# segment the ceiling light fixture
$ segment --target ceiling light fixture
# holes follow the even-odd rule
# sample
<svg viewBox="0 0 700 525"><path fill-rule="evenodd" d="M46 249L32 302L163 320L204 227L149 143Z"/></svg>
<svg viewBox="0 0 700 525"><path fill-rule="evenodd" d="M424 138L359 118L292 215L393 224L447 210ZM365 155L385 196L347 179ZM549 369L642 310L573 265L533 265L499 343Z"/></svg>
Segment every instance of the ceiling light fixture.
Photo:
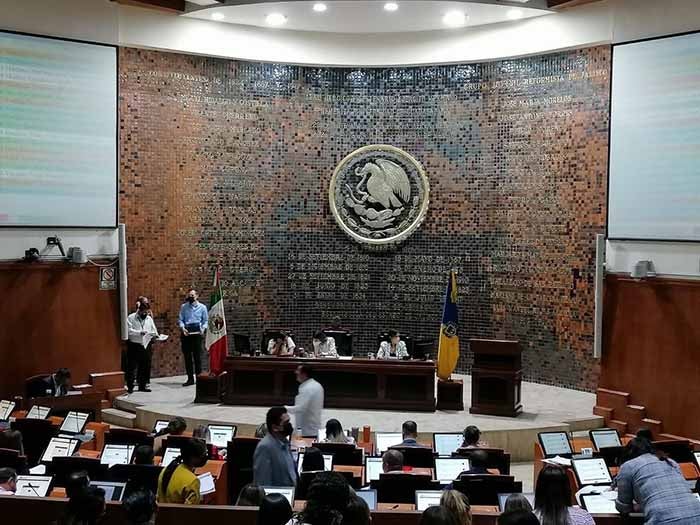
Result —
<svg viewBox="0 0 700 525"><path fill-rule="evenodd" d="M465 25L467 18L464 12L455 10L446 12L443 18L443 23L450 27L461 27Z"/></svg>
<svg viewBox="0 0 700 525"><path fill-rule="evenodd" d="M287 17L280 13L269 13L266 18L266 23L271 26L280 26L286 23Z"/></svg>
<svg viewBox="0 0 700 525"><path fill-rule="evenodd" d="M507 17L511 20L517 20L523 18L524 14L524 13L521 9L513 8L514 9L509 9L506 14Z"/></svg>
<svg viewBox="0 0 700 525"><path fill-rule="evenodd" d="M393 12L398 11L399 7L398 3L394 2L388 2L384 4L384 10L386 11Z"/></svg>
<svg viewBox="0 0 700 525"><path fill-rule="evenodd" d="M224 20L225 16L223 13L219 12L214 12L213 14L212 12L211 18L216 21L219 21Z"/></svg>
<svg viewBox="0 0 700 525"><path fill-rule="evenodd" d="M325 12L327 9L327 5L324 3L322 3L318 2L320 3L315 3L313 6L313 10L316 12Z"/></svg>

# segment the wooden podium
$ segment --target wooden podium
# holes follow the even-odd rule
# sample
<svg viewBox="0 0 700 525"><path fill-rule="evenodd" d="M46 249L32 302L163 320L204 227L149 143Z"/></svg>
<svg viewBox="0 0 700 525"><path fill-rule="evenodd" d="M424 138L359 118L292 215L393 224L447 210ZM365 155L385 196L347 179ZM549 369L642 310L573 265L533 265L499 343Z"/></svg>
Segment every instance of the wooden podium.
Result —
<svg viewBox="0 0 700 525"><path fill-rule="evenodd" d="M521 396L522 367L521 360L521 349L518 341L509 341L470 339L470 348L474 355L474 363L471 374L472 380L472 391L470 413L515 417L522 411Z"/></svg>

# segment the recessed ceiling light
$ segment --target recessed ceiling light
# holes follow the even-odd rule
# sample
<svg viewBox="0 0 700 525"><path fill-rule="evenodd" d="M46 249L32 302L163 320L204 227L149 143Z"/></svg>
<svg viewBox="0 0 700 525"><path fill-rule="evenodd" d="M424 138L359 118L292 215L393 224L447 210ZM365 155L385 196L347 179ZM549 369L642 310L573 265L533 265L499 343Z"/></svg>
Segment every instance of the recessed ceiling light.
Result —
<svg viewBox="0 0 700 525"><path fill-rule="evenodd" d="M509 9L506 14L509 19L512 20L517 20L523 18L524 14L524 13L521 9L513 8L514 9Z"/></svg>
<svg viewBox="0 0 700 525"><path fill-rule="evenodd" d="M216 21L220 21L224 19L225 17L225 15L223 13L219 12L214 12L213 14L212 12L211 18Z"/></svg>
<svg viewBox="0 0 700 525"><path fill-rule="evenodd" d="M286 16L280 13L269 13L266 18L266 23L271 26L279 26L285 24L287 20Z"/></svg>
<svg viewBox="0 0 700 525"><path fill-rule="evenodd" d="M399 7L398 3L394 2L388 2L384 4L384 10L391 12L397 11Z"/></svg>
<svg viewBox="0 0 700 525"><path fill-rule="evenodd" d="M320 3L315 3L313 6L313 10L316 12L325 12L327 9L327 5L324 3L322 3L318 2Z"/></svg>
<svg viewBox="0 0 700 525"><path fill-rule="evenodd" d="M465 25L467 18L464 12L456 10L451 10L446 13L443 17L443 23L450 27L460 27Z"/></svg>

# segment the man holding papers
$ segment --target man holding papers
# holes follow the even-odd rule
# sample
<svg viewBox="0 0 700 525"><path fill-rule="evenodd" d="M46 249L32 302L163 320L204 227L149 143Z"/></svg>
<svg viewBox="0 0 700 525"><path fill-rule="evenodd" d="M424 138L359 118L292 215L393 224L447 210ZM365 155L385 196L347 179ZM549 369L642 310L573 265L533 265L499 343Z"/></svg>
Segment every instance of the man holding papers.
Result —
<svg viewBox="0 0 700 525"><path fill-rule="evenodd" d="M190 289L186 297L186 302L182 304L179 315L178 324L182 334L181 339L182 351L184 358L187 375L187 380L183 387L191 386L195 384L194 376L201 374L201 364L202 336L205 332L208 326L208 311L206 306L197 301L198 295L196 290Z"/></svg>
<svg viewBox="0 0 700 525"><path fill-rule="evenodd" d="M127 359L125 375L127 389L129 394L133 392L135 376L137 380L139 391L150 392L148 385L150 375L152 352L152 343L154 339L160 337L150 312L150 304L147 298L143 297L139 301L138 310L128 316L127 322L128 326Z"/></svg>

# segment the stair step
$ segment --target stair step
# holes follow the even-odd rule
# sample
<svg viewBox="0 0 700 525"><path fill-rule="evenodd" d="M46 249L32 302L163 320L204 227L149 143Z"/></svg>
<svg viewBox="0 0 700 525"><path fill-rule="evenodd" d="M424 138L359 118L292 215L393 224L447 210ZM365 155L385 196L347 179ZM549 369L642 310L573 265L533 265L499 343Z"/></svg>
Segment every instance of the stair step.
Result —
<svg viewBox="0 0 700 525"><path fill-rule="evenodd" d="M135 428L136 414L113 408L109 408L102 411L102 420L107 423L126 428Z"/></svg>
<svg viewBox="0 0 700 525"><path fill-rule="evenodd" d="M629 403L630 394L625 392L616 391L602 388L598 388L596 392L597 396L596 405L612 408L615 412L615 417L624 417L626 408Z"/></svg>
<svg viewBox="0 0 700 525"><path fill-rule="evenodd" d="M658 437L662 432L662 421L649 418L644 418L641 423L641 427L647 429L651 431L654 438Z"/></svg>
<svg viewBox="0 0 700 525"><path fill-rule="evenodd" d="M615 429L619 432L617 433L623 434L623 435L627 433L627 423L623 421L613 419L608 422L608 426L611 428Z"/></svg>
<svg viewBox="0 0 700 525"><path fill-rule="evenodd" d="M692 445L690 446L695 446L700 445L700 441L684 437L666 433L660 433L657 438L659 440L670 440L687 441Z"/></svg>
<svg viewBox="0 0 700 525"><path fill-rule="evenodd" d="M92 373L89 376L90 382L98 392L104 392L110 389L123 388L125 384L124 373L120 371L116 372Z"/></svg>
<svg viewBox="0 0 700 525"><path fill-rule="evenodd" d="M593 407L593 414L599 416L604 417L606 426L610 420L614 418L613 417L614 409L603 406L597 405Z"/></svg>
<svg viewBox="0 0 700 525"><path fill-rule="evenodd" d="M111 405L114 406L114 400L118 397L125 394L128 391L124 388L115 388L113 389L108 389L106 392L106 396Z"/></svg>
<svg viewBox="0 0 700 525"><path fill-rule="evenodd" d="M632 433L636 433L638 429L643 426L642 421L647 417L646 411L646 407L639 405L627 405L625 412L625 419L628 424L628 432Z"/></svg>

